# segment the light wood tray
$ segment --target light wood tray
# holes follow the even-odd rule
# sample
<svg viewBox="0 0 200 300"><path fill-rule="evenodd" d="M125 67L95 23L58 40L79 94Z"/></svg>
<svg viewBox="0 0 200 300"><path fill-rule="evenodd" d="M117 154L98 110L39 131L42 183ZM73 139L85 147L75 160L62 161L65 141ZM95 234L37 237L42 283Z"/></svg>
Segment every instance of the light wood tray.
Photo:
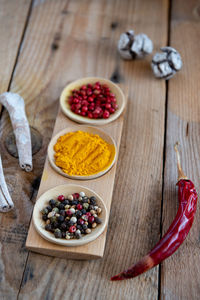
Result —
<svg viewBox="0 0 200 300"><path fill-rule="evenodd" d="M54 244L45 240L37 233L31 219L31 222L26 242L26 246L29 250L43 254L53 256L64 258L79 259L95 259L103 257L105 245L107 228L97 239L83 246L71 247L67 247ZM111 204L116 170L116 163L108 173L96 179L83 181L79 180L73 180L65 177L59 174L51 167L47 156L45 164L37 199L45 192L49 189L58 185L70 183L75 184L79 184L92 189L102 197L109 213ZM123 112L121 116L115 121L99 127L112 136L116 143L118 152L119 150L125 112ZM59 110L54 128L53 135L54 136L63 129L77 124L69 119ZM128 91L126 87L122 87L127 100Z"/></svg>

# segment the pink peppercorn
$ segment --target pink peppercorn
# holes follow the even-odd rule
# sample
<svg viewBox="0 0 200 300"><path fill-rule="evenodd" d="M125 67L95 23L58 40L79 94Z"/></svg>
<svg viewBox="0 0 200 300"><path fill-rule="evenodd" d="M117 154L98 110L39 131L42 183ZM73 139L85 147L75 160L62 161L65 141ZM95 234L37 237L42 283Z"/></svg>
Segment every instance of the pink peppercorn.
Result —
<svg viewBox="0 0 200 300"><path fill-rule="evenodd" d="M94 216L90 216L88 219L88 222L92 224L92 222L93 224L95 220Z"/></svg>
<svg viewBox="0 0 200 300"><path fill-rule="evenodd" d="M77 223L80 225L82 225L86 222L84 220L80 218L80 220L79 218Z"/></svg>
<svg viewBox="0 0 200 300"><path fill-rule="evenodd" d="M74 233L76 231L76 227L72 225L71 227L70 225L69 231L70 233Z"/></svg>
<svg viewBox="0 0 200 300"><path fill-rule="evenodd" d="M79 193L74 193L73 196L74 199L78 199L79 197Z"/></svg>
<svg viewBox="0 0 200 300"><path fill-rule="evenodd" d="M81 204L77 204L77 206L76 206L78 210L81 210L83 208Z"/></svg>
<svg viewBox="0 0 200 300"><path fill-rule="evenodd" d="M65 199L64 195L59 195L58 197L58 201L64 201Z"/></svg>
<svg viewBox="0 0 200 300"><path fill-rule="evenodd" d="M77 114L86 117L90 118L99 119L103 118L106 119L110 117L110 114L113 114L117 108L115 94L111 92L110 88L106 85L99 82L94 83L96 84L89 84L81 86L80 90L74 89L69 97L68 101L72 111Z"/></svg>
<svg viewBox="0 0 200 300"><path fill-rule="evenodd" d="M72 215L72 211L71 210L67 210L66 213L67 216L71 216Z"/></svg>

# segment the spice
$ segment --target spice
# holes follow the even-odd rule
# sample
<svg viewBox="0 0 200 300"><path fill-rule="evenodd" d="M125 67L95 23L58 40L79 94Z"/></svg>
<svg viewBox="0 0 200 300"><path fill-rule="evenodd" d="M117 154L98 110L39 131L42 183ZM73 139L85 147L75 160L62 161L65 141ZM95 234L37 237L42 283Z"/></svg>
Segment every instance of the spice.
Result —
<svg viewBox="0 0 200 300"><path fill-rule="evenodd" d="M70 105L71 110L75 113L86 117L95 119L104 118L109 118L110 114L113 114L118 107L116 98L114 94L113 94L108 86L97 81L94 85L90 84L84 85L79 89L74 89L71 96L69 97L68 101Z"/></svg>
<svg viewBox="0 0 200 300"><path fill-rule="evenodd" d="M77 175L81 176L92 175L100 172L108 168L112 162L114 158L115 154L115 150L114 145L110 145L105 141L98 135L93 134L81 131L77 131L75 132L70 132L60 137L59 138L54 146L54 150L55 164L59 167L66 173L70 175ZM70 200L72 195L67 198Z"/></svg>
<svg viewBox="0 0 200 300"><path fill-rule="evenodd" d="M102 223L101 219L95 217L95 210L93 215L89 210L89 203L92 201L96 207L100 209L97 204L95 196L87 197L84 192L80 192L80 194L75 193L72 195L68 195L66 198L64 195L59 195L56 200L53 199L49 200L49 205L42 209L41 212L42 218L45 223L44 229L48 231L53 233L56 238L61 238L69 240L72 239L81 239L82 235L91 233L93 229L97 227L98 225ZM82 209L82 203L83 199L80 196L81 193L84 197L85 204L88 204L88 210ZM68 201L69 196L71 200L71 204L67 205L66 204L67 208L60 207L66 200ZM77 204L72 206L72 201L77 201ZM58 202L59 206L55 206Z"/></svg>
<svg viewBox="0 0 200 300"><path fill-rule="evenodd" d="M126 270L111 278L112 281L122 280L135 277L143 273L157 265L170 256L176 251L183 242L187 236L193 223L194 217L196 211L197 201L197 194L194 185L191 180L186 177L183 172L180 163L180 157L176 143L175 150L177 154L178 166L178 180L177 184L179 189L178 192L179 204L179 208L175 218L168 230L163 237L149 253L138 262Z"/></svg>

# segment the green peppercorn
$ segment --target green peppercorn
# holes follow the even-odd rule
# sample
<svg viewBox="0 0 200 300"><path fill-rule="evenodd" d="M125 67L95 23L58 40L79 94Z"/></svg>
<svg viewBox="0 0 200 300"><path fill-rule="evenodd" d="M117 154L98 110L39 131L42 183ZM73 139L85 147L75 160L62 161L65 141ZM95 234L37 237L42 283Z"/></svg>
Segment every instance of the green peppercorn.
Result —
<svg viewBox="0 0 200 300"><path fill-rule="evenodd" d="M50 222L52 223L56 222L57 219L56 216L54 216L50 218Z"/></svg>
<svg viewBox="0 0 200 300"><path fill-rule="evenodd" d="M89 208L89 204L87 203L83 203L83 208L87 210Z"/></svg>
<svg viewBox="0 0 200 300"><path fill-rule="evenodd" d="M55 213L59 213L59 211L58 207L55 207L51 210L54 211Z"/></svg>
<svg viewBox="0 0 200 300"><path fill-rule="evenodd" d="M60 201L56 201L56 205L54 205L58 208L60 204Z"/></svg>
<svg viewBox="0 0 200 300"><path fill-rule="evenodd" d="M56 228L54 232L54 236L57 238L62 238L62 233L60 229L58 228Z"/></svg>
<svg viewBox="0 0 200 300"><path fill-rule="evenodd" d="M40 212L44 215L47 215L49 211L47 210L49 209L45 208Z"/></svg>

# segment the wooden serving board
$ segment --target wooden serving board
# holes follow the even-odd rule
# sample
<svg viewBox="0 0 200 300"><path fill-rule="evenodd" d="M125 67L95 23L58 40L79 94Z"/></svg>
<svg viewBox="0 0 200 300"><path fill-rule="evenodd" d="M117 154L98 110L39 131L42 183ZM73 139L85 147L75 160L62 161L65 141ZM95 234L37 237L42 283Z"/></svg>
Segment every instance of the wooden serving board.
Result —
<svg viewBox="0 0 200 300"><path fill-rule="evenodd" d="M26 246L29 250L43 254L53 256L64 258L79 259L95 259L103 257L105 245L107 228L105 230L97 239L83 246L71 247L60 246L49 242L41 237L36 231L32 219L31 222L26 242ZM109 214L110 210L113 190L117 163L104 175L96 179L90 180L75 180L69 179L59 174L51 167L47 156L46 160L38 194L37 199L46 191L58 185L71 183L83 185L92 189L103 198ZM120 143L122 132L124 116L125 112L123 112L121 116L115 121L99 127L112 136L116 143L118 152L119 152ZM63 129L77 124L69 119L59 110L55 124L53 136ZM123 88L126 98L128 93L127 88Z"/></svg>

